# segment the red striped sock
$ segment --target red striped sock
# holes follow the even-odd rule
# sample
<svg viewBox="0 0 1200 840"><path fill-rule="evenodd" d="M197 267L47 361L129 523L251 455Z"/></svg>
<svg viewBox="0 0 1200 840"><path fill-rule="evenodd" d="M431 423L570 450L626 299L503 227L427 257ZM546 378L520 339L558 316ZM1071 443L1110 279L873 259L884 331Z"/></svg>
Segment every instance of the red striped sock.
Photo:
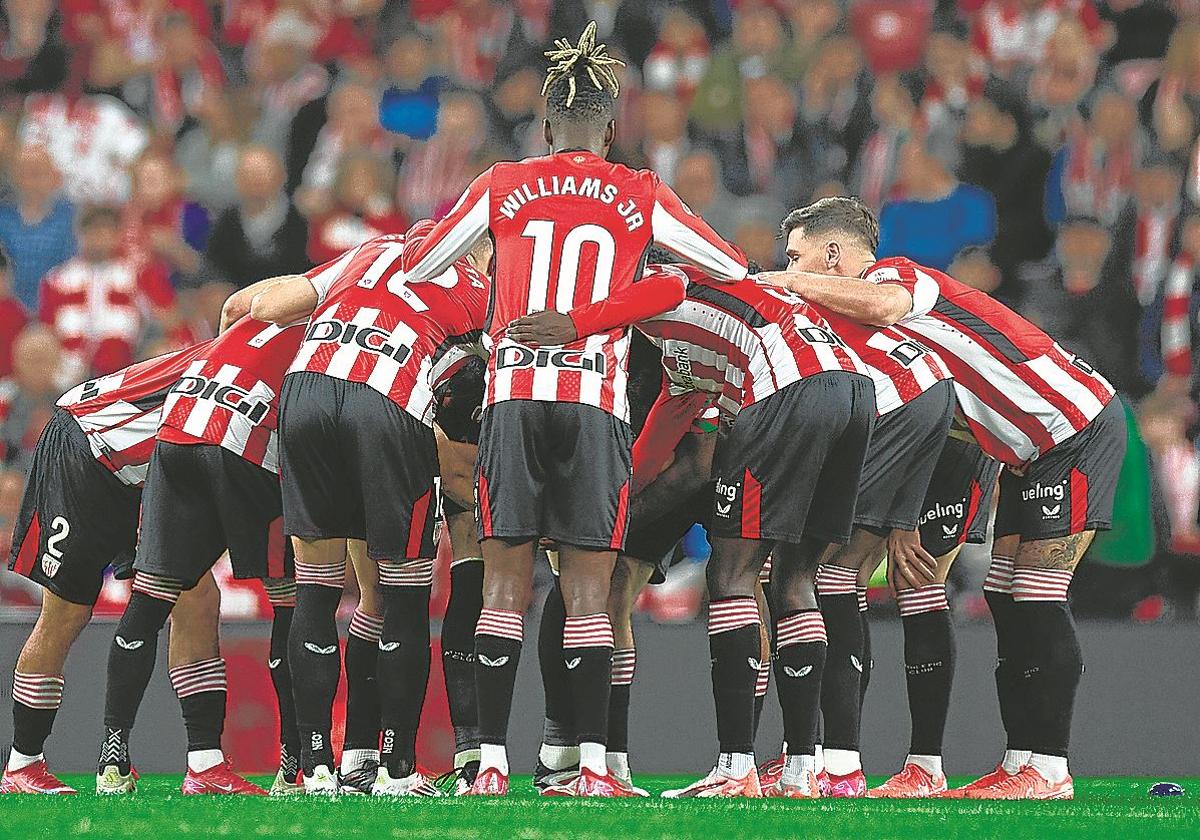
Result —
<svg viewBox="0 0 1200 840"><path fill-rule="evenodd" d="M765 585L769 585L771 580L771 575L773 563L773 555L768 555L760 570L758 578L760 584Z"/></svg>
<svg viewBox="0 0 1200 840"><path fill-rule="evenodd" d="M13 698L16 702L33 709L58 709L61 704L64 686L64 678L60 675L30 674L14 671Z"/></svg>
<svg viewBox="0 0 1200 840"><path fill-rule="evenodd" d="M1014 572L1014 563L1012 558L997 556L993 556L983 585L983 590L1005 594L1011 594Z"/></svg>
<svg viewBox="0 0 1200 840"><path fill-rule="evenodd" d="M868 587L856 586L856 592L857 604L859 612L867 612L869 607L867 597Z"/></svg>
<svg viewBox="0 0 1200 840"><path fill-rule="evenodd" d="M582 648L614 647L614 638L610 618L605 612L580 616L566 616L563 633L563 649Z"/></svg>
<svg viewBox="0 0 1200 840"><path fill-rule="evenodd" d="M296 582L294 578L283 578L279 579L263 579L262 583L268 599L269 604L273 607L294 608L296 599Z"/></svg>
<svg viewBox="0 0 1200 840"><path fill-rule="evenodd" d="M780 650L789 646L807 643L822 642L828 643L823 616L818 609L800 611L787 615L778 621L776 627L776 647Z"/></svg>
<svg viewBox="0 0 1200 840"><path fill-rule="evenodd" d="M505 638L519 642L523 641L523 613L515 611L489 608L484 607L480 612L475 631L475 636L488 635Z"/></svg>
<svg viewBox="0 0 1200 840"><path fill-rule="evenodd" d="M384 618L364 612L359 606L353 613L348 630L349 634L367 642L375 644L379 642L383 627Z"/></svg>
<svg viewBox="0 0 1200 840"><path fill-rule="evenodd" d="M179 666L169 669L169 675L172 686L180 699L204 692L213 691L227 691L227 685L225 661L218 657Z"/></svg>
<svg viewBox="0 0 1200 840"><path fill-rule="evenodd" d="M140 592L158 600L173 604L177 602L183 588L182 582L174 579L138 571L135 575L133 586L133 591Z"/></svg>
<svg viewBox="0 0 1200 840"><path fill-rule="evenodd" d="M770 657L766 657L759 665L756 681L754 694L756 698L764 698L768 691L771 668Z"/></svg>
<svg viewBox="0 0 1200 840"><path fill-rule="evenodd" d="M857 587L857 580L858 570L831 564L821 564L818 568L816 578L816 588L819 595L825 596L848 595L855 595Z"/></svg>
<svg viewBox="0 0 1200 840"><path fill-rule="evenodd" d="M614 650L613 654L611 684L615 686L631 685L634 677L636 665L636 648Z"/></svg>
<svg viewBox="0 0 1200 840"><path fill-rule="evenodd" d="M330 564L311 564L295 561L295 578L297 585L313 585L339 589L343 588L345 581L346 563L344 559Z"/></svg>
<svg viewBox="0 0 1200 840"><path fill-rule="evenodd" d="M760 620L757 602L754 597L741 596L712 601L709 606L708 621L708 632L710 636L748 626L758 625Z"/></svg>
<svg viewBox="0 0 1200 840"><path fill-rule="evenodd" d="M432 585L434 563L433 559L420 559L411 561L380 561L378 565L380 584L384 586L402 586L419 587Z"/></svg>
<svg viewBox="0 0 1200 840"><path fill-rule="evenodd" d="M1060 601L1064 602L1068 600L1068 591L1074 572L1067 570L1034 568L1030 567L1018 567L1014 570L1011 589L1014 602L1031 602L1036 601L1047 602Z"/></svg>
<svg viewBox="0 0 1200 840"><path fill-rule="evenodd" d="M949 609L945 584L931 584L913 589L901 590L895 595L901 617Z"/></svg>

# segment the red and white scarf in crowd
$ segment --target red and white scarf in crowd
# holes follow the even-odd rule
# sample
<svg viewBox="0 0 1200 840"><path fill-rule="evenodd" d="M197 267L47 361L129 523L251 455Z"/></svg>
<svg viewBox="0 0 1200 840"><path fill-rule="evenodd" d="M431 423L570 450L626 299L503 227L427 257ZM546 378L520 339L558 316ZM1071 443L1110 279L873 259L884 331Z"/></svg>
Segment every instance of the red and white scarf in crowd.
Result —
<svg viewBox="0 0 1200 840"><path fill-rule="evenodd" d="M1176 258L1166 276L1163 294L1163 309L1160 339L1161 354L1165 373L1176 376L1190 377L1192 373L1192 334L1190 314L1196 271L1196 262L1190 254L1182 251Z"/></svg>
<svg viewBox="0 0 1200 840"><path fill-rule="evenodd" d="M225 79L219 57L211 44L205 43L195 66L182 75L168 68L162 68L155 72L153 79L154 104L156 121L160 127L174 131L180 126L191 109L198 105L207 91L219 91L224 87Z"/></svg>
<svg viewBox="0 0 1200 840"><path fill-rule="evenodd" d="M1178 218L1178 207L1147 210L1138 207L1134 235L1134 249L1132 265L1132 283L1136 295L1142 307L1149 306L1156 299L1170 263L1169 253Z"/></svg>
<svg viewBox="0 0 1200 840"><path fill-rule="evenodd" d="M1130 193L1139 143L1134 140L1115 150L1106 149L1089 134L1084 126L1078 126L1069 140L1068 159L1063 185L1064 198L1069 212L1093 215L1107 226L1114 222Z"/></svg>

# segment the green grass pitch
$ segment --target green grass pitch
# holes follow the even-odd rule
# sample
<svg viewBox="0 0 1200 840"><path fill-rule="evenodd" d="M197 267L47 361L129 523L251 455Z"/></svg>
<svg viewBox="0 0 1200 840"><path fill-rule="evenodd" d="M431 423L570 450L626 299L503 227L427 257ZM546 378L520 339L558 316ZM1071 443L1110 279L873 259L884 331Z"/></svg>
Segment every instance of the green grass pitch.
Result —
<svg viewBox="0 0 1200 840"><path fill-rule="evenodd" d="M1190 792L1186 797L1153 799L1147 796L1149 778L1077 778L1075 802L1001 803L955 801L853 801L787 802L775 800L669 801L663 799L606 801L544 800L533 796L526 777L514 778L514 794L506 798L379 801L361 797L322 800L215 797L183 797L178 794L179 777L159 776L142 778L136 797L104 800L91 794L92 777L72 776L65 779L85 792L77 797L0 796L0 839L34 837L163 840L187 838L431 838L435 840L497 836L506 840L702 837L718 840L729 838L895 838L940 840L949 837L1057 840L1063 838L1138 840L1163 837L1200 838L1200 778L1177 780ZM642 777L638 780L654 793L690 780L683 777Z"/></svg>

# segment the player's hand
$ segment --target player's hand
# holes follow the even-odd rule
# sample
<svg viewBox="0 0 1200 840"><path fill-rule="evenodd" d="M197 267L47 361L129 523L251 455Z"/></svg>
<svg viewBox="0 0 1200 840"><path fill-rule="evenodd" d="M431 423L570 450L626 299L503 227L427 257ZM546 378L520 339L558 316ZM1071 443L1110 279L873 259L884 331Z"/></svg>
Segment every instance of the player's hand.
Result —
<svg viewBox="0 0 1200 840"><path fill-rule="evenodd" d="M901 583L907 587L916 588L937 583L937 561L920 545L919 531L904 531L894 528L888 536L889 584L894 594Z"/></svg>
<svg viewBox="0 0 1200 840"><path fill-rule="evenodd" d="M507 334L510 339L531 347L550 345L563 345L575 341L578 337L574 323L568 315L556 311L550 310L524 316L513 321L508 325Z"/></svg>

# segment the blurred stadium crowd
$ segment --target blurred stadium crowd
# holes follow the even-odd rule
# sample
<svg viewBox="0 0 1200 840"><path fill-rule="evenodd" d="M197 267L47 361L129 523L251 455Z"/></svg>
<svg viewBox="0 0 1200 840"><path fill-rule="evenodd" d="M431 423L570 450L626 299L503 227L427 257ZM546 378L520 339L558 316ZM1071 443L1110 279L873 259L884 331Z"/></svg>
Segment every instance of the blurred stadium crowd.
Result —
<svg viewBox="0 0 1200 840"><path fill-rule="evenodd" d="M1197 272L1200 245L1200 0L515 0L1 0L0 21L0 545L4 556L32 448L61 391L85 378L212 334L225 295L262 277L303 270L371 237L447 211L473 176L496 160L541 153L542 52L553 34L574 33L594 18L611 51L626 60L615 160L655 169L699 213L764 267L782 265L776 225L788 209L826 194L857 193L881 213L881 256L906 255L994 294L1097 365L1137 409L1139 433L1123 474L1117 529L1080 571L1077 613L1135 617L1194 616L1200 576L1200 459L1196 447ZM0 606L36 602L17 577L0 571ZM700 602L694 585L659 613L686 617ZM254 614L257 595L230 588L226 612Z"/></svg>

